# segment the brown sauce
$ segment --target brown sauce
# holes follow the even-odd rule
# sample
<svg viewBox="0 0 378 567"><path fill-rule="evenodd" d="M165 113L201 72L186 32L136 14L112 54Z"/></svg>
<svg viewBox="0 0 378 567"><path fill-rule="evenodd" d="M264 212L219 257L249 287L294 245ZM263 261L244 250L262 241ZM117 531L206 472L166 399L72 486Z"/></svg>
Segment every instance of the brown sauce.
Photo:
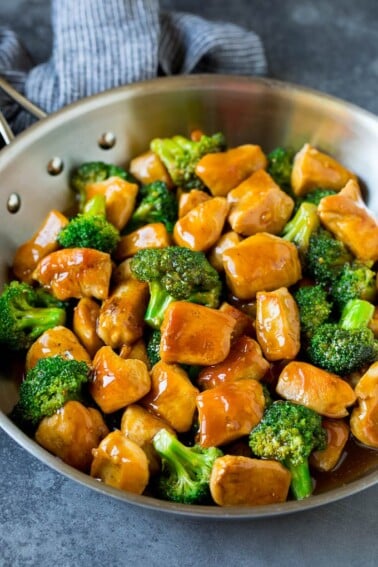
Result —
<svg viewBox="0 0 378 567"><path fill-rule="evenodd" d="M331 472L323 472L312 470L312 475L315 481L315 487L314 494L320 494L342 486L360 478L373 471L378 471L378 451L358 444L354 439L350 439L345 448L337 466Z"/></svg>

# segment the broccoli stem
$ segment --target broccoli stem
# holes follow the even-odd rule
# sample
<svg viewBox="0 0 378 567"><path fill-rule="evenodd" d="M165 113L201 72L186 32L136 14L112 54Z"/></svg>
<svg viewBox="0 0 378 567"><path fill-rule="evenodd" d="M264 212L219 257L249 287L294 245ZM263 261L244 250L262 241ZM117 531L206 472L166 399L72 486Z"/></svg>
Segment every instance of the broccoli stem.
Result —
<svg viewBox="0 0 378 567"><path fill-rule="evenodd" d="M29 331L28 334L31 340L35 340L47 329L55 326L64 325L66 317L65 309L61 308L46 308L43 307L39 308L30 308L26 311L21 310L19 313L19 317L17 320L17 325L20 330Z"/></svg>
<svg viewBox="0 0 378 567"><path fill-rule="evenodd" d="M100 194L94 196L84 205L83 214L86 216L94 216L99 215L106 216L106 206L105 197Z"/></svg>
<svg viewBox="0 0 378 567"><path fill-rule="evenodd" d="M292 219L292 220L288 222L284 228L283 234L283 238L294 243L302 251L307 250L311 234L319 227L320 221L317 212L317 206L311 203L303 202Z"/></svg>
<svg viewBox="0 0 378 567"><path fill-rule="evenodd" d="M145 218L150 212L153 207L153 203L142 203L134 213L133 216L134 220L140 221L144 221Z"/></svg>
<svg viewBox="0 0 378 567"><path fill-rule="evenodd" d="M156 450L170 465L174 469L181 475L188 478L193 474L195 476L199 473L204 463L204 458L202 455L194 453L189 447L187 447L177 440L177 438L169 434L166 430L162 429L154 436L154 446Z"/></svg>
<svg viewBox="0 0 378 567"><path fill-rule="evenodd" d="M149 282L150 298L145 315L145 320L148 325L155 329L159 330L163 321L165 312L169 304L175 301L175 298L168 294L158 281L153 281Z"/></svg>
<svg viewBox="0 0 378 567"><path fill-rule="evenodd" d="M306 498L312 494L313 490L312 478L311 478L308 460L305 460L299 464L295 465L289 460L283 462L283 464L288 468L292 475L291 482L291 490L293 495L296 500L300 500Z"/></svg>
<svg viewBox="0 0 378 567"><path fill-rule="evenodd" d="M374 305L369 302L365 300L353 299L348 301L344 308L342 312L340 321L339 323L342 328L346 330L350 330L362 328L367 327L371 318L372 318L374 311Z"/></svg>

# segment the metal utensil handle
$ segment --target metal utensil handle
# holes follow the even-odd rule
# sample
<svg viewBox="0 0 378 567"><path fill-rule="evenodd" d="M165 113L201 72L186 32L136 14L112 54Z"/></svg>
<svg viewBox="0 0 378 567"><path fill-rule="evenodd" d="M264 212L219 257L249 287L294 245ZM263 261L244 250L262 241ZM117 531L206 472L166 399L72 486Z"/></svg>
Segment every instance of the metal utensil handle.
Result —
<svg viewBox="0 0 378 567"><path fill-rule="evenodd" d="M0 111L0 135L3 139L6 145L8 145L15 137L15 136L10 127L2 112Z"/></svg>
<svg viewBox="0 0 378 567"><path fill-rule="evenodd" d="M17 103L28 112L34 116L39 119L46 117L47 115L44 111L35 105L24 96L22 95L7 82L4 78L0 77L0 88L13 100ZM2 112L0 110L0 134L4 140L5 144L9 144L15 137L9 125Z"/></svg>

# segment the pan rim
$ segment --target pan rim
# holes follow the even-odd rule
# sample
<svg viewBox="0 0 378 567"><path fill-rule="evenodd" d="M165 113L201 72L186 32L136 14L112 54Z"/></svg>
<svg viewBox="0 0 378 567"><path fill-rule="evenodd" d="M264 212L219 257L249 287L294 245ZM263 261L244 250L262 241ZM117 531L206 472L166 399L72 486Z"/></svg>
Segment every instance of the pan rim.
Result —
<svg viewBox="0 0 378 567"><path fill-rule="evenodd" d="M202 88L206 85L207 90L215 90L221 86L230 91L250 89L252 84L257 89L272 89L289 98L306 95L309 100L324 101L324 104L333 105L335 111L347 109L361 120L366 127L378 130L378 116L354 104L339 98L308 87L275 79L258 77L250 77L234 75L216 75L201 74L170 77L162 77L128 85L117 87L79 100L51 114L32 125L25 131L20 134L7 146L0 151L0 168L4 166L36 136L42 136L51 131L62 118L73 119L86 111L90 111L98 107L139 96L141 93L170 91L174 88L178 90ZM127 493L105 485L67 465L41 447L24 433L0 409L0 427L22 447L44 464L70 479L88 488L121 501L147 509L194 518L202 518L224 520L239 519L256 519L280 516L312 509L353 495L378 483L378 469L349 483L337 488L301 501L291 501L280 504L273 504L268 506L223 508L214 506L199 506L176 504L141 495Z"/></svg>

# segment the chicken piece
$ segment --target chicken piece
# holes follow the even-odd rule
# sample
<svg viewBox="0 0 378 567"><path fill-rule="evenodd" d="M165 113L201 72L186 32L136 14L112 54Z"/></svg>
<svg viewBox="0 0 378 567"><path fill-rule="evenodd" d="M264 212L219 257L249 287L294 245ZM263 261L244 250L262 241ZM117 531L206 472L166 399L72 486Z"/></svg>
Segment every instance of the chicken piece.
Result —
<svg viewBox="0 0 378 567"><path fill-rule="evenodd" d="M295 245L277 236L266 233L259 233L247 238L235 246L224 251L223 256L226 278L229 287L234 295L240 299L247 300L255 298L258 291L270 291L282 287L289 287L297 282L301 277L301 266L297 249Z"/></svg>
<svg viewBox="0 0 378 567"><path fill-rule="evenodd" d="M138 281L133 278L129 278L115 288L109 298L102 303L97 321L97 333L104 343L115 349L120 348L125 344L131 344L142 337L144 326L144 316L148 301L148 284Z"/></svg>
<svg viewBox="0 0 378 567"><path fill-rule="evenodd" d="M228 212L229 207L225 198L221 197L215 197L201 203L197 206L189 211L186 215L180 218L175 224L173 235L174 240L177 245L185 247L195 251L207 251L217 242L222 232L223 228Z"/></svg>
<svg viewBox="0 0 378 567"><path fill-rule="evenodd" d="M261 380L270 368L270 364L263 356L259 344L253 339L247 336L242 336L233 343L229 354L223 362L203 368L200 372L198 378L198 383L201 389L207 389L215 387L223 383L233 382L244 379L250 379Z"/></svg>
<svg viewBox="0 0 378 567"><path fill-rule="evenodd" d="M178 211L178 217L180 218L186 215L187 213L200 204L211 199L211 195L210 195L204 191L194 189L190 191L182 191L179 196Z"/></svg>
<svg viewBox="0 0 378 567"><path fill-rule="evenodd" d="M213 196L225 196L245 179L257 170L266 168L268 163L267 159L260 146L250 144L246 144L230 149L225 152L210 153L201 158L197 164L195 171L197 175L210 190Z"/></svg>
<svg viewBox="0 0 378 567"><path fill-rule="evenodd" d="M280 188L266 171L260 169L254 173L234 189L228 193L227 199L230 206L230 210L228 218L230 225L234 231L245 236L249 236L259 232L267 232L273 234L280 234L291 216L294 208L294 202L292 198L283 191Z"/></svg>
<svg viewBox="0 0 378 567"><path fill-rule="evenodd" d="M235 322L235 326L232 335L232 341L236 340L243 335L246 335L254 338L256 337L255 328L255 322L253 318L236 307L224 301L220 306L219 311L227 314L234 318Z"/></svg>
<svg viewBox="0 0 378 567"><path fill-rule="evenodd" d="M27 352L25 364L26 370L33 368L39 359L56 356L61 356L67 359L73 360L83 361L91 365L91 358L88 352L85 348L79 341L77 337L71 330L64 326L56 326L45 331L31 346Z"/></svg>
<svg viewBox="0 0 378 567"><path fill-rule="evenodd" d="M141 338L131 345L123 345L120 351L120 356L126 359L128 358L140 360L145 363L150 370L150 363L147 352L146 346L144 340Z"/></svg>
<svg viewBox="0 0 378 567"><path fill-rule="evenodd" d="M162 429L169 431L172 435L176 435L175 431L172 429L166 421L153 414L141 406L136 404L132 404L126 408L122 416L121 423L121 430L123 434L143 449L148 459L150 475L159 473L161 466L161 460L153 445L152 440L155 434Z"/></svg>
<svg viewBox="0 0 378 567"><path fill-rule="evenodd" d="M232 333L236 323L234 318L227 314L204 306L182 301L170 303L167 308L161 328L160 356L163 361L169 363L179 363L193 365L207 365L216 364L224 360L230 351Z"/></svg>
<svg viewBox="0 0 378 567"><path fill-rule="evenodd" d="M87 408L78 401L69 401L52 416L43 418L36 431L35 436L37 443L69 465L83 472L89 472L92 460L92 450L98 446L100 442L109 432L108 428L105 423L99 411L93 408Z"/></svg>
<svg viewBox="0 0 378 567"><path fill-rule="evenodd" d="M139 360L135 359L123 359L108 346L103 346L96 354L93 360L93 376L89 388L90 393L93 398L102 411L106 414L114 412L127 406L139 400L149 392L151 385L151 381L146 364Z"/></svg>
<svg viewBox="0 0 378 567"><path fill-rule="evenodd" d="M129 439L120 430L115 430L107 435L101 442L97 449L93 449L93 459L90 472L91 476L100 480L107 485L129 492L139 494L143 493L149 481L149 473L147 456L143 450L135 443Z"/></svg>
<svg viewBox="0 0 378 567"><path fill-rule="evenodd" d="M121 262L116 266L113 267L112 278L112 283L116 286L121 283L122 283L132 277L132 273L130 267L130 263L132 258L127 258Z"/></svg>
<svg viewBox="0 0 378 567"><path fill-rule="evenodd" d="M270 292L261 291L256 294L256 306L257 310L256 321L256 335L265 357L270 361L285 360L290 360L296 357L300 349L300 322L298 306L293 297L286 287L282 287Z"/></svg>
<svg viewBox="0 0 378 567"><path fill-rule="evenodd" d="M265 505L286 502L291 482L291 474L282 464L277 461L266 459L262 460L241 456L226 455L215 460L210 477L210 491L214 502L220 506L250 506Z"/></svg>
<svg viewBox="0 0 378 567"><path fill-rule="evenodd" d="M365 261L373 260L374 262L378 260L378 225L377 221L366 206L361 196L360 189L356 181L350 180L338 194L323 198L319 204L318 211L321 221L328 230L333 233L335 237L344 242L358 259Z"/></svg>
<svg viewBox="0 0 378 567"><path fill-rule="evenodd" d="M200 445L204 447L221 446L249 434L253 427L257 425L262 418L265 407L265 398L262 386L257 380L246 379L233 382L225 383L200 393L197 398L198 419L199 423L198 440Z"/></svg>
<svg viewBox="0 0 378 567"><path fill-rule="evenodd" d="M100 307L98 303L91 298L85 297L86 298L81 298L74 309L73 316L73 331L85 348L92 358L103 344L102 340L99 337L96 332L97 321L100 311Z"/></svg>
<svg viewBox="0 0 378 567"><path fill-rule="evenodd" d="M301 362L293 361L286 365L279 377L276 389L276 392L285 399L298 403L311 409L324 416L332 418L341 418L348 415L348 407L354 404L356 400L356 395L350 385L344 380L338 376L307 363Z"/></svg>
<svg viewBox="0 0 378 567"><path fill-rule="evenodd" d="M68 219L61 213L54 209L49 212L42 224L31 238L20 246L16 251L13 260L13 271L16 278L31 285L33 272L42 258L55 251L59 248L57 237L59 233L68 223Z"/></svg>
<svg viewBox="0 0 378 567"><path fill-rule="evenodd" d="M55 251L44 257L38 264L33 273L33 279L43 286L59 300L66 300L71 298L92 297L101 300L106 299L108 295L112 266L110 255L90 248L69 248Z"/></svg>
<svg viewBox="0 0 378 567"><path fill-rule="evenodd" d="M158 416L163 419L176 431L180 433L189 431L192 425L196 406L196 397L198 393L198 389L193 386L187 374L179 365L167 363L160 361L153 366L151 373L151 388L149 392L140 402L141 405Z"/></svg>
<svg viewBox="0 0 378 567"><path fill-rule="evenodd" d="M168 188L173 188L173 183L168 172L160 158L153 152L151 150L139 155L130 161L129 172L142 184L149 184L159 180L165 182Z"/></svg>
<svg viewBox="0 0 378 567"><path fill-rule="evenodd" d="M350 420L350 425L352 433L356 439L365 445L377 449L378 447L378 362L374 362L369 368L365 374L361 378L357 384L355 391L357 398L357 406L353 409Z"/></svg>
<svg viewBox="0 0 378 567"><path fill-rule="evenodd" d="M291 183L293 191L296 196L302 196L315 189L320 187L324 187L335 190L340 190L351 179L357 180L356 176L342 165L335 159L311 146L307 142L300 151L295 155L291 177Z"/></svg>
<svg viewBox="0 0 378 567"><path fill-rule="evenodd" d="M119 350L119 356L124 359L131 358L130 355L132 349L131 345L124 344Z"/></svg>
<svg viewBox="0 0 378 567"><path fill-rule="evenodd" d="M140 250L147 248L163 248L169 246L171 243L171 238L164 224L162 223L150 223L132 232L121 237L114 254L115 259L119 261L132 256Z"/></svg>
<svg viewBox="0 0 378 567"><path fill-rule="evenodd" d="M87 201L97 194L104 195L106 206L106 214L107 220L113 224L118 230L122 230L130 219L135 207L138 190L138 185L133 183L128 182L119 177L109 177L108 179L87 185L86 190L86 197Z"/></svg>
<svg viewBox="0 0 378 567"><path fill-rule="evenodd" d="M342 455L345 446L349 438L350 430L346 422L339 419L323 419L322 424L327 433L327 445L325 449L312 452L309 459L310 465L316 469L324 472L331 471L338 463Z"/></svg>
<svg viewBox="0 0 378 567"><path fill-rule="evenodd" d="M221 235L214 247L210 251L208 258L211 265L219 272L224 272L223 256L223 252L228 249L234 246L242 241L242 237L233 231L229 231Z"/></svg>

